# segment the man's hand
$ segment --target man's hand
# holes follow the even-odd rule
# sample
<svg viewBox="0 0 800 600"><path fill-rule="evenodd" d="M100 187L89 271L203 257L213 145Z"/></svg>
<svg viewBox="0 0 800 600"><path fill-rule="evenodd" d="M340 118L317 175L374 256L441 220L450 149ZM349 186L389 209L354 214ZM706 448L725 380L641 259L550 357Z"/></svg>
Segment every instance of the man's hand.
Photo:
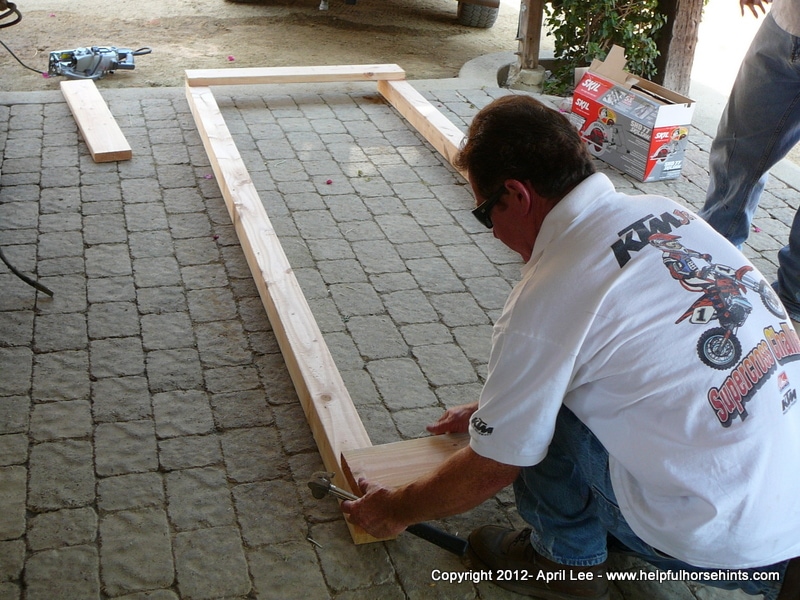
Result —
<svg viewBox="0 0 800 600"><path fill-rule="evenodd" d="M471 417L478 410L478 402L476 402L458 406L447 410L437 421L426 428L431 434L436 435L447 433L463 433L468 431Z"/></svg>
<svg viewBox="0 0 800 600"><path fill-rule="evenodd" d="M358 484L363 496L357 500L342 502L341 507L343 512L349 515L348 521L361 527L375 538L383 538L394 537L403 531L412 523L402 521L392 516L392 491L380 485L370 483L363 478L360 478Z"/></svg>
<svg viewBox="0 0 800 600"><path fill-rule="evenodd" d="M745 7L749 8L749 9L755 18L759 17L756 7L760 8L762 15L767 13L766 12L765 4L768 4L772 2L772 0L740 0L740 5L741 15L744 16Z"/></svg>

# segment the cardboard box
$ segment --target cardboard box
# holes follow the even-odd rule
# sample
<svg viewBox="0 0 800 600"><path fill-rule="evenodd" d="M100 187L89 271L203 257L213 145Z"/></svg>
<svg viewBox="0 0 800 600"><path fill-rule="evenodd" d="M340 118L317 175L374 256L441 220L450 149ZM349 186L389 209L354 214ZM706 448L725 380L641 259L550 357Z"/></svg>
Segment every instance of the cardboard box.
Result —
<svg viewBox="0 0 800 600"><path fill-rule="evenodd" d="M589 152L618 169L644 182L674 179L680 176L695 101L650 82L632 75L623 69L626 61L623 48L614 46L604 61L595 60L575 88L570 118L588 144Z"/></svg>

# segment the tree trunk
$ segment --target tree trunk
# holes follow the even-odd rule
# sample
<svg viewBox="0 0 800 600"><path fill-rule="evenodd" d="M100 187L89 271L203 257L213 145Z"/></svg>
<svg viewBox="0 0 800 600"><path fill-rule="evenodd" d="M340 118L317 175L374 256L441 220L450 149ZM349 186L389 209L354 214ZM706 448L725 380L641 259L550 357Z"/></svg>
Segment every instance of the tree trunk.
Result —
<svg viewBox="0 0 800 600"><path fill-rule="evenodd" d="M658 73L654 80L665 87L683 95L688 95L689 91L693 61L697 43L698 30L702 15L704 0L659 0L659 10L667 16L667 22L661 31L657 43L660 55L656 61Z"/></svg>

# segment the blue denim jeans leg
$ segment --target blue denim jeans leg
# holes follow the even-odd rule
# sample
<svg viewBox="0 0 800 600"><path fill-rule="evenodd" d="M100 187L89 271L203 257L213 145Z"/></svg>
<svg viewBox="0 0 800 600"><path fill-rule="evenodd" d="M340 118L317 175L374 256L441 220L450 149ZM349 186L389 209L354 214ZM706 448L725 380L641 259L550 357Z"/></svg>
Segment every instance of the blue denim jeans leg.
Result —
<svg viewBox="0 0 800 600"><path fill-rule="evenodd" d="M554 436L545 459L535 466L523 468L514 484L517 508L520 515L532 528L531 543L538 553L560 564L574 566L588 566L600 564L607 559L609 540L613 541L614 549L642 559L663 570L699 573L706 571L716 573L721 570L695 567L660 552L636 536L621 513L610 480L608 452L591 431L568 409L562 406L558 416ZM731 577L729 581L701 581L706 584L725 589L740 589L750 594L764 594L764 600L775 600L781 584L775 581L754 581L755 573L778 571L783 578L787 561L766 567L738 570L748 573L748 581Z"/></svg>
<svg viewBox="0 0 800 600"><path fill-rule="evenodd" d="M710 181L705 204L699 215L739 248L747 238L770 169L800 141L800 39L782 30L768 13L754 38L742 63L712 144L709 161ZM800 223L796 218L791 228L789 244L779 252L778 291L791 316L800 319Z"/></svg>

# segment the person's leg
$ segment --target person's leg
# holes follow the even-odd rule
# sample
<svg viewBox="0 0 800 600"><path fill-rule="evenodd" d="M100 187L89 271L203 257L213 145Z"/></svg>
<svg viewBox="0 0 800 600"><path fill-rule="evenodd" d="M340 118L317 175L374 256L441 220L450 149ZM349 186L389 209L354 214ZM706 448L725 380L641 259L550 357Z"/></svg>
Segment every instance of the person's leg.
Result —
<svg viewBox="0 0 800 600"><path fill-rule="evenodd" d="M514 486L519 515L532 527L530 541L535 552L558 564L584 566L602 564L606 559L611 538L611 549L638 557L665 571L696 573L709 572L718 573L723 570L695 567L662 553L642 540L631 530L620 510L612 487L608 465L608 453L591 431L566 407L562 407L557 420L556 430L546 458L537 465L523 469ZM778 571L782 575L786 568L785 562L761 568L737 570L749 573L747 579L734 576L700 582L725 589L741 589L750 594L765 594L765 600L775 600L779 589L779 582L761 581L757 573Z"/></svg>
<svg viewBox="0 0 800 600"><path fill-rule="evenodd" d="M591 447L594 436L563 406L557 418L555 434L545 459L535 466L522 469L514 485L517 508L521 517L532 527L517 531L493 525L487 525L473 531L469 537L469 554L474 566L496 573L495 584L518 593L543 598L565 600L609 600L609 590L604 568L606 557L606 530L596 514L592 494L570 453L570 445L589 460L593 455ZM507 573L524 575L508 580L503 577ZM599 469L607 471L607 456Z"/></svg>
<svg viewBox="0 0 800 600"><path fill-rule="evenodd" d="M788 244L778 252L778 259L779 267L777 273L777 280L773 286L784 305L791 319L796 322L800 322L800 213L796 212L791 226Z"/></svg>
<svg viewBox="0 0 800 600"><path fill-rule="evenodd" d="M607 559L606 526L599 517L600 505L598 499L603 494L604 481L600 486L593 485L592 479L608 473L608 454L593 434L575 416L570 410L562 406L558 416L554 436L545 459L537 465L522 469L513 486L519 515L532 527L531 542L537 552L548 559L563 565L586 566L601 564Z"/></svg>
<svg viewBox="0 0 800 600"><path fill-rule="evenodd" d="M800 40L784 32L768 14L753 40L741 66L712 144L709 161L710 179L706 202L699 215L739 248L746 240L770 168L783 158L800 139Z"/></svg>

